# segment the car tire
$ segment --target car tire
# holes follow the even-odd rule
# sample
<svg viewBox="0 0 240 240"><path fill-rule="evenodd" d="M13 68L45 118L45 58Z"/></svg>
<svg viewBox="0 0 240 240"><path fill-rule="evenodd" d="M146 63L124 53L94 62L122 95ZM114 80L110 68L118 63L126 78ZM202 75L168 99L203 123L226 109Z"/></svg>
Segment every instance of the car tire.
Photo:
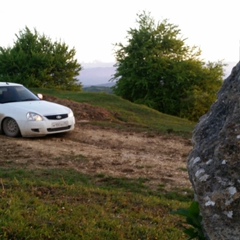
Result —
<svg viewBox="0 0 240 240"><path fill-rule="evenodd" d="M9 137L16 137L20 136L20 131L19 127L17 123L14 119L10 118L6 118L6 120L5 118L2 124L2 129L5 135Z"/></svg>

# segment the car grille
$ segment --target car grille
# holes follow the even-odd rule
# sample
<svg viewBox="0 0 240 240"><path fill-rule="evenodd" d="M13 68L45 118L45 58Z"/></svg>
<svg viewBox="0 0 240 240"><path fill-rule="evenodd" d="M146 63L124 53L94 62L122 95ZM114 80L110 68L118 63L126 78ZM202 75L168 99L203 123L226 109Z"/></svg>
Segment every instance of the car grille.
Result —
<svg viewBox="0 0 240 240"><path fill-rule="evenodd" d="M67 130L71 128L71 125L68 125L70 126L56 128L47 128L47 131L50 132L55 132L60 131Z"/></svg>
<svg viewBox="0 0 240 240"><path fill-rule="evenodd" d="M64 119L68 117L68 114L60 114L58 115L51 115L45 116L47 119L52 120L60 120Z"/></svg>

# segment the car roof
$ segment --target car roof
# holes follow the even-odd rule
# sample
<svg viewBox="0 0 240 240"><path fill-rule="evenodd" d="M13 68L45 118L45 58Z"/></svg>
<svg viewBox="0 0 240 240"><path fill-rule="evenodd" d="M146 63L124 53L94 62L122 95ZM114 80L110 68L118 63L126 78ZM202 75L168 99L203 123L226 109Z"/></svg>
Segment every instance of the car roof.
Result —
<svg viewBox="0 0 240 240"><path fill-rule="evenodd" d="M22 86L22 84L15 83L5 82L0 82L0 87L3 86Z"/></svg>

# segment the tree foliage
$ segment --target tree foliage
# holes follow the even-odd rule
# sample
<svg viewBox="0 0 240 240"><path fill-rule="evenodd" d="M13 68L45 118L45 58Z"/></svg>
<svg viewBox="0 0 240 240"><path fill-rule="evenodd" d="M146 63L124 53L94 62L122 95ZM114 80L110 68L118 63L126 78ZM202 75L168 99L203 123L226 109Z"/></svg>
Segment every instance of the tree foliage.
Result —
<svg viewBox="0 0 240 240"><path fill-rule="evenodd" d="M192 120L196 120L208 110L210 106L216 99L216 94L222 84L223 70L224 63L220 62L214 63L206 63L200 60L201 50L195 46L190 47L185 44L185 40L180 36L181 32L177 26L170 23L165 19L161 23L155 24L154 20L147 12L139 13L137 22L140 27L128 30L127 44L118 43L114 45L117 49L115 52L117 62L116 65L116 72L112 80L117 82L114 88L114 93L133 102L143 104L160 111L169 114L187 118Z"/></svg>
<svg viewBox="0 0 240 240"><path fill-rule="evenodd" d="M14 43L13 47L4 48L0 46L0 81L5 81L21 83L29 87L52 87L64 89L74 89L81 90L82 86L78 82L77 77L81 69L81 66L74 57L76 53L74 48L70 49L65 43L55 41L53 42L44 35L40 35L35 29L33 33L26 27L22 32L21 30L17 36L16 34L17 39Z"/></svg>

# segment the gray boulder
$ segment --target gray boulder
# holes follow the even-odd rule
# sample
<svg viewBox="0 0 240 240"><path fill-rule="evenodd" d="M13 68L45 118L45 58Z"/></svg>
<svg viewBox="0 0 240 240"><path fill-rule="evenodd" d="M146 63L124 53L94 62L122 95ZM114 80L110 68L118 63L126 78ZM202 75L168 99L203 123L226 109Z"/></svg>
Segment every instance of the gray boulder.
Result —
<svg viewBox="0 0 240 240"><path fill-rule="evenodd" d="M212 106L209 112L201 118L193 133L193 148L188 160L188 169L189 177L195 193L196 200L199 204L206 236L206 239L217 240L223 239L226 240L240 240L240 61L232 70L231 74L225 80L221 89L218 94L218 99Z"/></svg>

